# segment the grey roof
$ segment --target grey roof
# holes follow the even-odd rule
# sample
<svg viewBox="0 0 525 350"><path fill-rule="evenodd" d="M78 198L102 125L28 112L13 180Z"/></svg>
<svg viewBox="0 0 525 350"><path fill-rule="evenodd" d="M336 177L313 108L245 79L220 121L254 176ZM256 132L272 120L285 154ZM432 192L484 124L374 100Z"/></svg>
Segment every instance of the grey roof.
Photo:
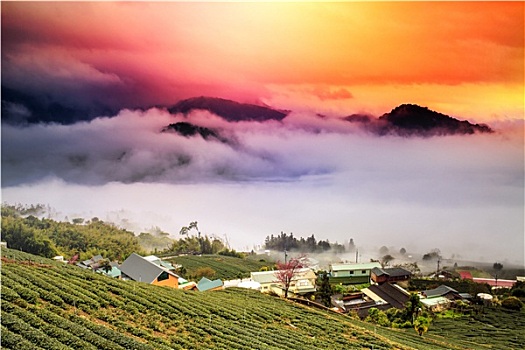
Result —
<svg viewBox="0 0 525 350"><path fill-rule="evenodd" d="M167 272L173 276L178 277L178 276L171 272L167 271L167 269L161 267L145 259L141 256L133 252L123 263L120 267L120 271L135 281L139 281L148 283L152 283L162 272Z"/></svg>
<svg viewBox="0 0 525 350"><path fill-rule="evenodd" d="M443 296L451 292L457 294L459 294L456 290L452 288L445 285L440 285L440 286L434 289L430 290L426 290L421 293L423 294L428 298Z"/></svg>
<svg viewBox="0 0 525 350"><path fill-rule="evenodd" d="M371 285L368 289L370 290L382 299L391 305L396 308L402 309L405 307L405 303L409 300L409 296L405 294L395 287L388 283L380 285Z"/></svg>
<svg viewBox="0 0 525 350"><path fill-rule="evenodd" d="M103 259L104 258L100 255L96 255L92 257L93 258L81 262L84 266L91 267L96 263Z"/></svg>
<svg viewBox="0 0 525 350"><path fill-rule="evenodd" d="M410 276L411 272L402 268L374 268L370 271L373 273L377 276L387 275L388 276L393 277Z"/></svg>
<svg viewBox="0 0 525 350"><path fill-rule="evenodd" d="M171 263L164 261L160 258L154 255L150 255L142 258L149 261L155 264L166 268L169 270L175 270L174 266Z"/></svg>

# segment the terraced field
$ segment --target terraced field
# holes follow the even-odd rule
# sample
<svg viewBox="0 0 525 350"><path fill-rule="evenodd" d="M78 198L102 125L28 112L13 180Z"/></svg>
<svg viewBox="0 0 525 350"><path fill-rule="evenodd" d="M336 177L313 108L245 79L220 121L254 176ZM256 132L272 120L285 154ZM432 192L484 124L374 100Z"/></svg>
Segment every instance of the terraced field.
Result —
<svg viewBox="0 0 525 350"><path fill-rule="evenodd" d="M261 267L266 266L272 267L274 263L264 261L262 262L248 258L243 259L234 257L218 255L205 255L199 256L189 255L187 256L181 256L169 259L168 261L180 264L187 270L187 275L195 275L196 269L203 267L209 267L216 271L214 278L219 278L225 280L236 279L240 273L244 279L250 276L250 272L259 271Z"/></svg>
<svg viewBox="0 0 525 350"><path fill-rule="evenodd" d="M412 330L395 330L378 327L331 312L312 309L281 299L267 296L255 291L238 289L200 293L153 286L144 283L116 280L88 271L8 249L2 249L2 304L1 331L2 349L239 349L480 349L479 343L458 341L434 335L420 337ZM518 343L509 343L511 349Z"/></svg>

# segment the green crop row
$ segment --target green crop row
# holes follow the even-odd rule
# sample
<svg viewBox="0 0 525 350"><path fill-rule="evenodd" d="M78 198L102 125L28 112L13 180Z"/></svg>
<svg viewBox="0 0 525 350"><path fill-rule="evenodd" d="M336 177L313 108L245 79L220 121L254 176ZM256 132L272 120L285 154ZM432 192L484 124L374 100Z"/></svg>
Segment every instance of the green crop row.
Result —
<svg viewBox="0 0 525 350"><path fill-rule="evenodd" d="M16 341L42 348L56 348L139 349L192 349L197 348L220 349L343 349L475 349L482 343L480 338L471 335L475 328L467 329L464 337L458 333L444 338L441 333L454 331L452 324L438 322L421 338L411 329L393 329L376 326L323 310L313 309L251 290L232 288L221 291L200 293L113 279L71 266L62 265L44 266L5 262L2 266L2 329L7 335L5 348L16 348ZM484 337L493 336L493 348L519 349L525 346L522 335L502 327L488 327L483 331ZM521 321L511 321L510 317L522 317L518 312L503 320L509 324L525 326ZM485 320L492 324L497 321L498 314L486 313ZM461 324L468 326L468 320L460 320ZM44 335L55 341L45 342ZM474 320L473 326L482 320ZM434 327L442 332L433 332Z"/></svg>

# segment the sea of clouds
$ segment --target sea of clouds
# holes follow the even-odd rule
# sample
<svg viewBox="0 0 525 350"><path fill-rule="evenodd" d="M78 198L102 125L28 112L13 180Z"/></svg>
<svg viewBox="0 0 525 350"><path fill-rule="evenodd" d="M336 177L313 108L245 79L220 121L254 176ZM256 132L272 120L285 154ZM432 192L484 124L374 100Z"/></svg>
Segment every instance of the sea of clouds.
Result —
<svg viewBox="0 0 525 350"><path fill-rule="evenodd" d="M292 113L282 121L230 123L206 111L195 111L187 116L170 114L164 109L123 110L116 116L68 125L42 124L24 126L2 125L2 201L10 203L47 204L56 209L56 217L97 217L111 221L138 232L155 225L175 236L181 227L196 219L202 232L228 238L237 249L246 249L263 243L265 236L283 231L343 243L353 238L357 245L373 250L383 245L422 251L438 248L446 254L490 261L494 259L523 263L524 249L524 169L522 121L490 125L497 131L492 134L428 137L379 136L368 133L352 123L308 113ZM167 124L184 121L216 130L227 142L195 136L185 137L173 132L160 132Z"/></svg>

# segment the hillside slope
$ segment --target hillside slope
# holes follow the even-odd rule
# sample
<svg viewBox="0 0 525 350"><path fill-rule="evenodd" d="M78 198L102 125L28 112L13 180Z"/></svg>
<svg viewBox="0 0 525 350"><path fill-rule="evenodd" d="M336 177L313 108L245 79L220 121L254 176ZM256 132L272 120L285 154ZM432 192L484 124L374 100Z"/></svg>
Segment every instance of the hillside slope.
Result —
<svg viewBox="0 0 525 350"><path fill-rule="evenodd" d="M8 249L2 249L2 303L1 332L3 349L267 349L466 349L465 344L452 344L440 337L419 337L411 330L396 330L377 327L330 312L311 309L277 298L267 296L255 291L236 289L205 293L182 291L140 283L116 280L71 266L58 264L47 259Z"/></svg>
<svg viewBox="0 0 525 350"><path fill-rule="evenodd" d="M243 278L247 278L250 276L250 272L258 271L264 266L269 267L267 266L273 267L273 262L262 262L247 258L242 259L234 257L218 255L188 255L186 256L180 256L168 259L167 260L173 263L182 265L187 270L187 275L194 276L199 268L209 267L216 272L213 278L228 279L238 279L240 274Z"/></svg>

